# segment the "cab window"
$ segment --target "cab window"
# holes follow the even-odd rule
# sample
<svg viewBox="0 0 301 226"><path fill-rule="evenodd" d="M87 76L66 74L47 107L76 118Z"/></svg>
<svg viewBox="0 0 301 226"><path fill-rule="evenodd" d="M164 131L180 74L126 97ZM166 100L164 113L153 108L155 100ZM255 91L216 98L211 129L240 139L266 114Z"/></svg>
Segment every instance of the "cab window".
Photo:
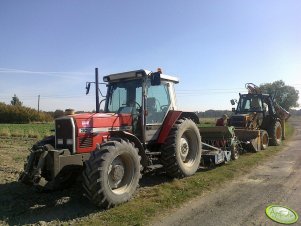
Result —
<svg viewBox="0 0 301 226"><path fill-rule="evenodd" d="M142 92L141 81L139 80L134 81L132 80L133 81L129 81L114 83L110 84L109 88L107 100L108 101L107 106L107 112L120 113L135 113L132 111L135 111L141 107L142 96Z"/></svg>
<svg viewBox="0 0 301 226"><path fill-rule="evenodd" d="M169 108L170 104L170 98L168 90L168 83L162 83L161 85L155 86L150 86L148 87L147 98L146 107L147 105L147 113L146 122L147 124L151 124L162 123L165 116Z"/></svg>

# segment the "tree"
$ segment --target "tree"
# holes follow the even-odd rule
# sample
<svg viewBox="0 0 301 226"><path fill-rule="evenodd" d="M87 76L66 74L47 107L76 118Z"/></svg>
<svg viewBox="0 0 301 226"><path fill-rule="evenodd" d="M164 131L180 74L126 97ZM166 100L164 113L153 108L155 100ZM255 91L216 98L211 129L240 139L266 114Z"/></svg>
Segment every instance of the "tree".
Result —
<svg viewBox="0 0 301 226"><path fill-rule="evenodd" d="M13 96L11 101L11 105L18 106L22 106L23 102L22 103L16 95L15 93L14 96Z"/></svg>
<svg viewBox="0 0 301 226"><path fill-rule="evenodd" d="M56 110L55 110L54 114L54 118L58 118L64 116L65 114L63 110L58 109Z"/></svg>
<svg viewBox="0 0 301 226"><path fill-rule="evenodd" d="M299 96L299 91L295 89L295 88L291 86L285 85L284 81L280 80L279 80L272 83L266 83L262 84L259 86L260 90L264 93L267 93L274 97L276 102L282 107L287 110L290 110L290 108L299 106L298 102Z"/></svg>

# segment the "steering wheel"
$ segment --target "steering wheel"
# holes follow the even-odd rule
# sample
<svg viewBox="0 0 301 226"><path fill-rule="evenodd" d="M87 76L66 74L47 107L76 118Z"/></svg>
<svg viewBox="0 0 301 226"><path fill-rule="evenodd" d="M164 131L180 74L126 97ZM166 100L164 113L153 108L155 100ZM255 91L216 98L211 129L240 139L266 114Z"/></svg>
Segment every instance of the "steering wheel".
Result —
<svg viewBox="0 0 301 226"><path fill-rule="evenodd" d="M140 113L141 107L141 105L136 101L134 100L130 102L130 105L133 104L133 108L135 108L135 110L136 110L134 114L138 113L136 112ZM139 108L136 107L137 105L138 107Z"/></svg>
<svg viewBox="0 0 301 226"><path fill-rule="evenodd" d="M126 103L122 104L122 105L119 109L118 111L119 113L122 112L123 109L128 108L128 109L132 109L131 112L131 114L135 114L136 115L138 111L140 114L141 106L141 105L137 102L133 100L133 101L128 102L128 104L124 104ZM128 113L130 113L129 111ZM136 107L137 106L139 107Z"/></svg>
<svg viewBox="0 0 301 226"><path fill-rule="evenodd" d="M162 112L167 111L167 110L169 106L170 105L164 105L160 106L161 113Z"/></svg>
<svg viewBox="0 0 301 226"><path fill-rule="evenodd" d="M141 106L138 102L134 101L132 102L135 102L135 105L138 105L139 108L141 108Z"/></svg>

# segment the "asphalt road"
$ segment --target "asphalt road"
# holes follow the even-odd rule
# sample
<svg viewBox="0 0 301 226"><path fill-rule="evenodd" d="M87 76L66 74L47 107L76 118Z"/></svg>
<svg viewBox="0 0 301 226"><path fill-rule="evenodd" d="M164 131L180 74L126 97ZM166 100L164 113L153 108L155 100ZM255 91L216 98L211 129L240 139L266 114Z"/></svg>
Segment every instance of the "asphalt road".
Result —
<svg viewBox="0 0 301 226"><path fill-rule="evenodd" d="M214 191L210 192L199 198L188 203L152 225L187 225L191 226L196 225L204 225L206 226L215 225L281 225L268 218L265 214L265 208L271 204L278 204L288 206L297 212L299 216L299 221L293 225L301 225L301 131L301 119L292 121L296 129L294 138L285 146L284 150L279 153L262 165L259 166L246 175L237 179Z"/></svg>

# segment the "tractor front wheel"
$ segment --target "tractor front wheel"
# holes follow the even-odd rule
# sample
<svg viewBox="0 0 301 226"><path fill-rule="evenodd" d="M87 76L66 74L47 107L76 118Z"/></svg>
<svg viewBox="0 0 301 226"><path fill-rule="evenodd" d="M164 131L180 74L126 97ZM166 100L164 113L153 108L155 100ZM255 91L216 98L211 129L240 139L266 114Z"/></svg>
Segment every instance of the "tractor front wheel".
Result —
<svg viewBox="0 0 301 226"><path fill-rule="evenodd" d="M138 154L138 149L134 147L131 143L121 139L119 140L110 141L100 146L100 148L91 153L89 160L85 164L85 168L83 172L83 187L85 191L85 194L91 202L100 207L107 209L127 201L132 197L138 185L141 174L140 172L142 168L140 164L140 157Z"/></svg>
<svg viewBox="0 0 301 226"><path fill-rule="evenodd" d="M168 136L162 148L161 157L162 162L165 168L166 172L169 176L174 177L180 178L193 175L199 167L200 163L202 150L201 147L201 139L199 131L196 125L192 120L188 119L180 119L175 123Z"/></svg>
<svg viewBox="0 0 301 226"><path fill-rule="evenodd" d="M268 133L264 130L262 130L261 133L261 150L263 150L267 149L269 142L269 138Z"/></svg>

